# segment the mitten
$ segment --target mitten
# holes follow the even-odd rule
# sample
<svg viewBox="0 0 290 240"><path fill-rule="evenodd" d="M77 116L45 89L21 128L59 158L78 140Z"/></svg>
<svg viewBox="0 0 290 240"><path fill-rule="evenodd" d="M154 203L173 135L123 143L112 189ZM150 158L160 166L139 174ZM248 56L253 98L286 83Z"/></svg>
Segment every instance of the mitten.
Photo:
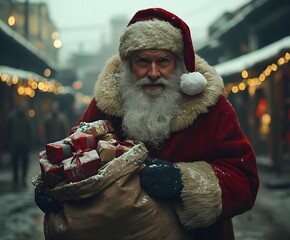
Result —
<svg viewBox="0 0 290 240"><path fill-rule="evenodd" d="M56 212L57 211L60 209L61 209L61 205L57 201L46 194L42 191L40 187L36 187L35 190L35 202L38 207L46 214L52 211Z"/></svg>
<svg viewBox="0 0 290 240"><path fill-rule="evenodd" d="M183 185L181 177L180 170L175 164L170 162L154 158L149 158L145 161L146 167L142 169L139 173L141 187L152 197L158 198L166 200L181 200L181 192L183 188Z"/></svg>

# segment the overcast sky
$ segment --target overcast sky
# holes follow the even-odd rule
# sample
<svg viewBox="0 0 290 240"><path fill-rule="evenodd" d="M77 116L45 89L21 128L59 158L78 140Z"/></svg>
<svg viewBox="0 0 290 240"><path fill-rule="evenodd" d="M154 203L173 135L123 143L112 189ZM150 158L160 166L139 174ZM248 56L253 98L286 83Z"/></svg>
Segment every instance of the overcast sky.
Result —
<svg viewBox="0 0 290 240"><path fill-rule="evenodd" d="M96 52L101 46L100 42L107 42L110 35L109 23L113 16L124 16L130 19L137 10L154 7L161 7L177 15L185 21L190 27L193 40L195 42L199 41L207 36L207 28L213 21L223 13L227 11L233 11L250 0L205 0L201 1L187 0L98 0L39 0L47 3L49 8L50 16L59 30L63 46L61 50L61 59L64 60L71 52L75 52L81 49L86 52Z"/></svg>

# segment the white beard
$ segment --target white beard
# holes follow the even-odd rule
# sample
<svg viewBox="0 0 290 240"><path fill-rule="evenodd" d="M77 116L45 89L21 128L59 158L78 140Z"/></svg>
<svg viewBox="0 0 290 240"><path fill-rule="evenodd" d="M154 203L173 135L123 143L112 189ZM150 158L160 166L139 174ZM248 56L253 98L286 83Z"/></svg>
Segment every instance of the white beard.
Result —
<svg viewBox="0 0 290 240"><path fill-rule="evenodd" d="M124 105L124 115L122 125L124 133L128 136L128 138L146 143L156 148L162 145L164 141L170 136L170 123L172 118L178 115L179 111L179 105L178 103L181 97L181 94L179 86L180 81L179 78L181 74L177 74L178 70L167 80L162 78L153 82L160 84L164 84L165 87L161 90L149 91L145 91L142 89L142 85L147 83L154 84L151 80L147 78L137 80L130 70L128 62L122 64L119 83L119 88L123 97Z"/></svg>

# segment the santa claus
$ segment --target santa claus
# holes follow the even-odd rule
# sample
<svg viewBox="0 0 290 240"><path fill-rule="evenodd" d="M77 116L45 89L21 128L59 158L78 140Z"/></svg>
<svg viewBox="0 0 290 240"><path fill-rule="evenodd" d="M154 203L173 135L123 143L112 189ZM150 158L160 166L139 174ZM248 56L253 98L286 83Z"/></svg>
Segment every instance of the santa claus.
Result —
<svg viewBox="0 0 290 240"><path fill-rule="evenodd" d="M119 54L111 58L106 64L95 85L95 96L91 103L78 122L90 122L102 119L109 120L116 131L117 137L121 140L130 139L143 142L149 153L149 157L145 162L146 166L139 173L141 186L148 195L161 201L172 202L178 218L185 231L189 232L193 239L234 239L231 218L252 208L255 202L259 184L255 154L240 126L234 109L223 95L223 80L207 62L195 54L188 26L180 18L165 10L158 8L140 10L135 14L124 31L120 39Z"/></svg>

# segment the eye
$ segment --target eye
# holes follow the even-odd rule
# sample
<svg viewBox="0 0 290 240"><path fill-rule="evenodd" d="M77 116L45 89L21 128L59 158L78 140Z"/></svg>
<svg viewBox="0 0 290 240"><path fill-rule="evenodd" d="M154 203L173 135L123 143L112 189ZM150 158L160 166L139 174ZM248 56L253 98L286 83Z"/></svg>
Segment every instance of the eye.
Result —
<svg viewBox="0 0 290 240"><path fill-rule="evenodd" d="M135 59L136 64L142 67L144 66L144 67L148 65L149 63L149 61L145 58L139 57Z"/></svg>
<svg viewBox="0 0 290 240"><path fill-rule="evenodd" d="M158 60L158 64L162 66L166 66L170 63L170 59L166 57L167 58L162 58Z"/></svg>

